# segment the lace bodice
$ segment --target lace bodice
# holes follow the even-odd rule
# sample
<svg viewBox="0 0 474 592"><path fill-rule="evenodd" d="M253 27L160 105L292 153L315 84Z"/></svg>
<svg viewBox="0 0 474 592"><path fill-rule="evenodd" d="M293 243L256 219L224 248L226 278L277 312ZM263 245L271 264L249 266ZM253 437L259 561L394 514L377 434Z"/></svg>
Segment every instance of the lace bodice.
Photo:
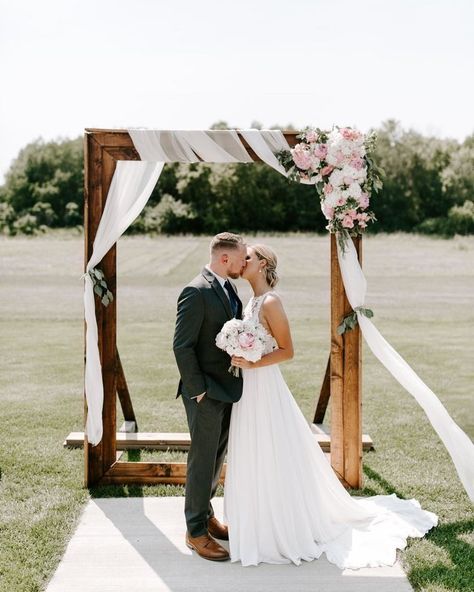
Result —
<svg viewBox="0 0 474 592"><path fill-rule="evenodd" d="M246 320L252 320L253 322L261 324L265 331L267 337L266 340L266 344L264 354L270 353L271 352L278 347L276 342L274 338L262 324L260 318L260 310L263 303L267 295L274 292L267 292L259 296L255 296L251 298L247 304L243 313L243 318Z"/></svg>

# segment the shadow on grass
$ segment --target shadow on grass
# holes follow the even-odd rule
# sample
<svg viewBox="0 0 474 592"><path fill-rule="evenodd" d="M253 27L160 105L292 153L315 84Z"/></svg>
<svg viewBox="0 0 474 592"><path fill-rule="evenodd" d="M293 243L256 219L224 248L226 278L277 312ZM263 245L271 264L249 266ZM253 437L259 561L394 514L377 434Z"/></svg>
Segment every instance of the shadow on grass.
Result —
<svg viewBox="0 0 474 592"><path fill-rule="evenodd" d="M474 591L474 546L468 542L462 540L459 535L470 534L474 531L474 519L465 520L438 526L427 533L425 539L449 553L450 565L441 562L434 564L428 560L417 562L426 564L411 569L407 575L411 584L417 589L426 589L431 585L442 588L447 591L454 592L461 592ZM370 487L352 491L356 495L385 495L395 494L402 499L407 498L389 482L368 466L364 465L363 470L364 474L382 489L377 491Z"/></svg>
<svg viewBox="0 0 474 592"><path fill-rule="evenodd" d="M376 482L383 490L382 494L389 495L394 494L401 499L405 499L405 496L399 491L388 481L375 471L364 464L363 471L366 476ZM376 492L370 488L364 488L364 492L370 493L370 495L377 495L377 492Z"/></svg>
<svg viewBox="0 0 474 592"><path fill-rule="evenodd" d="M431 585L435 585L445 590L456 592L465 592L474 590L474 546L459 537L463 534L471 534L474 530L474 520L472 519L439 526L428 533L426 537L430 542L449 553L451 564L439 563L433 565L416 567L409 571L408 576L410 583L418 589L426 589Z"/></svg>
<svg viewBox="0 0 474 592"><path fill-rule="evenodd" d="M370 479L379 485L380 489L378 491L369 486L365 486L360 489L351 489L350 491L352 495L361 496L390 495L393 493L401 499L406 499L405 495L398 490L388 481L375 471L366 465L363 465L363 474Z"/></svg>

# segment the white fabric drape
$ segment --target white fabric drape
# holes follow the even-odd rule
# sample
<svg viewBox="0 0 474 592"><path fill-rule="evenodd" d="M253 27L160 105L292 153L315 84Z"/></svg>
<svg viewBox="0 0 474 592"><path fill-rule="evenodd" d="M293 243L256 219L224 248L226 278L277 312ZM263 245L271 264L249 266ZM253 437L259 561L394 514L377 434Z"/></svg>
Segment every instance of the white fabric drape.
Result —
<svg viewBox="0 0 474 592"><path fill-rule="evenodd" d="M433 391L426 385L407 363L382 336L369 318L356 311L359 324L363 335L372 352L394 377L414 398L425 412L430 422L450 454L459 476L470 498L474 503L474 445L470 439L452 419ZM367 283L358 260L356 250L350 239L344 254L338 244L338 258L342 277L347 297L352 308L364 307Z"/></svg>
<svg viewBox="0 0 474 592"><path fill-rule="evenodd" d="M101 441L103 428L102 423L103 387L100 359L98 345L98 331L95 310L93 283L88 272L97 265L143 209L161 173L164 163L133 161L118 161L110 187L107 199L94 242L92 255L86 266L84 299L86 334L85 390L87 405L86 435L90 444L96 445Z"/></svg>

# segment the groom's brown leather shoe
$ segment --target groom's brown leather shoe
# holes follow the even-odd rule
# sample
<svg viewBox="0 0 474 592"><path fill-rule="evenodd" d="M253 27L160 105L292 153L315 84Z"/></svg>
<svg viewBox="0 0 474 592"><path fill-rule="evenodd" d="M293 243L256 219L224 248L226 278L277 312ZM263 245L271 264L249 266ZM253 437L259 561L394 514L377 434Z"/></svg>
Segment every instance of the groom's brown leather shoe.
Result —
<svg viewBox="0 0 474 592"><path fill-rule="evenodd" d="M208 531L211 536L218 539L223 540L229 540L228 527L219 522L215 516L212 516L208 522Z"/></svg>
<svg viewBox="0 0 474 592"><path fill-rule="evenodd" d="M230 559L228 551L207 534L196 537L191 537L188 532L186 535L186 545L191 549L197 552L199 556L205 559L213 561L225 561Z"/></svg>

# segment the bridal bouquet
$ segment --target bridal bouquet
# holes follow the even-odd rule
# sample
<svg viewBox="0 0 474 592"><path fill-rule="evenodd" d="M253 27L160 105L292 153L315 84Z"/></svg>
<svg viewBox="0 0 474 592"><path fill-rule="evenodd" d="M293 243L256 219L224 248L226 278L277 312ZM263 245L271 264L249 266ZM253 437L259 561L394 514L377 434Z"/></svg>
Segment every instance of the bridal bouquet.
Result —
<svg viewBox="0 0 474 592"><path fill-rule="evenodd" d="M362 233L369 222L375 221L374 213L368 210L371 192L377 192L382 186L381 177L382 171L377 166L372 157L375 147L376 137L375 132L366 136L356 129L336 127L330 131L324 131L317 128L307 128L297 137L302 141L289 150L283 150L277 154L279 160L289 174L289 178L300 182L314 184L320 198L322 211L328 221L327 230L337 234L342 248L348 238Z"/></svg>
<svg viewBox="0 0 474 592"><path fill-rule="evenodd" d="M266 338L266 334L265 330L261 324L248 320L231 319L224 324L221 330L216 337L216 346L224 351L231 356L235 356L242 357L248 361L255 362L261 358L265 348ZM239 368L231 365L228 370L235 376L239 376Z"/></svg>

